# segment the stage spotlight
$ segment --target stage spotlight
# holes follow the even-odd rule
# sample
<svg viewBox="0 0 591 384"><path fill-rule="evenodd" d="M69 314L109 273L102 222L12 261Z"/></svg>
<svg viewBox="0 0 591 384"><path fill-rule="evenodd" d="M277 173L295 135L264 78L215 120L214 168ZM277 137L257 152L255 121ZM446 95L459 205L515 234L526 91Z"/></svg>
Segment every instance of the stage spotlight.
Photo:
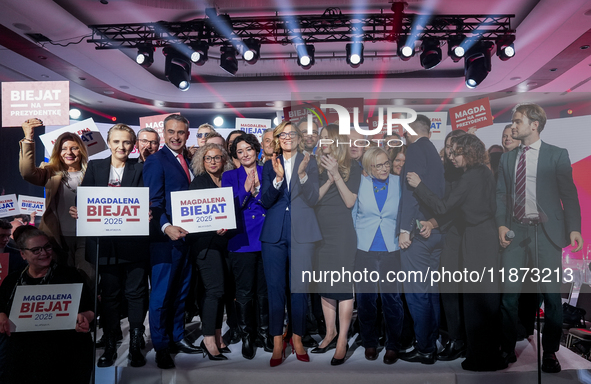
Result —
<svg viewBox="0 0 591 384"><path fill-rule="evenodd" d="M216 127L220 127L223 123L224 121L222 117L220 116L218 116L214 118L213 122Z"/></svg>
<svg viewBox="0 0 591 384"><path fill-rule="evenodd" d="M138 53L136 57L136 62L143 67L146 68L150 67L153 63L154 60L153 55L155 49L153 46L149 45L150 46L139 46L138 49Z"/></svg>
<svg viewBox="0 0 591 384"><path fill-rule="evenodd" d="M414 46L406 45L406 38L400 37L397 42L397 53L400 59L404 61L408 61L413 55L414 57Z"/></svg>
<svg viewBox="0 0 591 384"><path fill-rule="evenodd" d="M235 49L231 46L222 46L220 50L221 54L220 61L220 67L231 75L235 75L238 69L238 65L236 57L236 53Z"/></svg>
<svg viewBox="0 0 591 384"><path fill-rule="evenodd" d="M171 83L182 91L186 91L190 88L191 80L191 61L183 54L172 47L167 47L162 50L166 58L165 67L165 75Z"/></svg>
<svg viewBox="0 0 591 384"><path fill-rule="evenodd" d="M424 38L421 45L420 63L423 68L428 69L434 68L436 66L441 62L442 58L442 53L439 40L435 38Z"/></svg>
<svg viewBox="0 0 591 384"><path fill-rule="evenodd" d="M79 119L81 115L81 111L79 109L73 108L69 110L69 115L71 119L75 120Z"/></svg>
<svg viewBox="0 0 591 384"><path fill-rule="evenodd" d="M243 59L249 64L255 64L258 60L260 56L260 47L261 45L259 41L253 39L249 39L244 41L241 47L243 51L242 54Z"/></svg>
<svg viewBox="0 0 591 384"><path fill-rule="evenodd" d="M313 45L299 44L297 48L298 57L297 64L306 70L310 69L315 63L314 53L315 55L315 49Z"/></svg>
<svg viewBox="0 0 591 384"><path fill-rule="evenodd" d="M507 61L515 55L515 50L514 45L515 35L506 35L501 37L496 41L497 49L497 56L503 61Z"/></svg>
<svg viewBox="0 0 591 384"><path fill-rule="evenodd" d="M465 59L465 80L467 88L474 88L480 84L487 76L491 69L491 54L493 46L493 42L480 42L475 44L466 52Z"/></svg>
<svg viewBox="0 0 591 384"><path fill-rule="evenodd" d="M208 50L209 46L205 43L201 42L195 42L190 44L192 51L190 58L192 62L198 66L203 66L208 59Z"/></svg>
<svg viewBox="0 0 591 384"><path fill-rule="evenodd" d="M465 35L461 34L456 35L452 36L448 39L448 55L452 60L454 62L459 62L464 55L465 54L465 50L462 43L465 39Z"/></svg>
<svg viewBox="0 0 591 384"><path fill-rule="evenodd" d="M346 44L346 61L351 67L356 68L364 62L364 58L363 54L364 46L362 43L357 42L355 43L350 43Z"/></svg>

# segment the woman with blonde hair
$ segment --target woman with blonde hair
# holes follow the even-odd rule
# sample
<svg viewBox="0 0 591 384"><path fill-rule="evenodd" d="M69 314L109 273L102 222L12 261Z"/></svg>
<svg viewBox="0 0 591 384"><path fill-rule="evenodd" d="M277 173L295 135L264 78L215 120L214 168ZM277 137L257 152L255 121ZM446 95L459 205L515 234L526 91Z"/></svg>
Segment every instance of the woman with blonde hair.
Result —
<svg viewBox="0 0 591 384"><path fill-rule="evenodd" d="M81 183L86 171L88 157L86 147L77 134L66 132L59 136L55 143L48 163L43 163L36 167L34 133L35 128L43 126L43 122L35 117L26 121L22 125L25 137L19 143L20 147L19 158L19 169L23 179L35 185L45 187L45 209L39 228L45 232L57 248L57 263L76 267L90 287L94 287L94 278L95 274L93 265L85 260L85 239L76 237L76 223L69 213L69 208L75 204L77 188Z"/></svg>
<svg viewBox="0 0 591 384"><path fill-rule="evenodd" d="M316 248L317 270L321 271L334 270L344 270L353 273L357 242L355 229L353 224L352 209L356 200L361 178L361 169L356 161L351 161L347 146L336 144L348 141L346 137L339 134L339 129L337 125L332 124L325 127L320 134L320 149L317 154L317 160L319 164L319 200L315 209L322 237ZM348 349L348 331L351 321L353 309L353 286L349 282L337 285L320 285L319 290L322 300L322 307L327 329L325 338L319 346L310 352L315 353L324 353L331 349L337 349L330 365L339 365L344 363L346 353ZM339 313L339 333L336 329L336 313Z"/></svg>

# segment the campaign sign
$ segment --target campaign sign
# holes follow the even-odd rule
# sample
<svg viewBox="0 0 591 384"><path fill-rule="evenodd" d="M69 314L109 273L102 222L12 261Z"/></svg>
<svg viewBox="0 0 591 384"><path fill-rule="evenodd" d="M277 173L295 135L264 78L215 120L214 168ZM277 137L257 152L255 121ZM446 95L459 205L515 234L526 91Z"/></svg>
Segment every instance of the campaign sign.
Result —
<svg viewBox="0 0 591 384"><path fill-rule="evenodd" d="M262 142L262 136L265 130L272 127L270 119L264 119L242 118L236 118L236 122L235 125L236 129L240 129L248 134L253 134Z"/></svg>
<svg viewBox="0 0 591 384"><path fill-rule="evenodd" d="M191 233L211 231L221 229L236 229L236 223L233 192L232 187L225 187L223 188L218 188L198 190L171 192L171 197L172 215L173 225L178 226Z"/></svg>
<svg viewBox="0 0 591 384"><path fill-rule="evenodd" d="M17 202L17 198L15 194L8 195L4 195L0 196L0 218L3 217L13 216L19 214Z"/></svg>
<svg viewBox="0 0 591 384"><path fill-rule="evenodd" d="M180 112L175 112L177 113L172 113L157 115L142 117L139 118L140 129L147 128L151 128L157 131L160 138L161 148L164 144L163 131L165 118L172 114L180 114Z"/></svg>
<svg viewBox="0 0 591 384"><path fill-rule="evenodd" d="M18 204L19 210L21 214L29 214L35 212L38 214L43 214L45 211L45 198L35 197L22 195L18 195Z"/></svg>
<svg viewBox="0 0 591 384"><path fill-rule="evenodd" d="M149 234L149 187L77 187L77 207L78 211L77 230L77 236L144 236Z"/></svg>
<svg viewBox="0 0 591 384"><path fill-rule="evenodd" d="M353 123L355 118L354 115L356 107L357 109L357 120L359 124L362 124L364 120L364 98L327 98L325 104L335 104L346 108L350 115L350 122ZM326 116L327 122L330 124L338 122L339 118L338 113L334 109L326 108L324 111Z"/></svg>
<svg viewBox="0 0 591 384"><path fill-rule="evenodd" d="M9 271L9 253L0 253L0 285L2 284Z"/></svg>
<svg viewBox="0 0 591 384"><path fill-rule="evenodd" d="M108 148L98 128L91 117L80 122L55 130L40 136L40 138L45 147L47 152L51 153L54 145L58 137L65 132L69 132L78 134L83 142L86 146L89 157Z"/></svg>
<svg viewBox="0 0 591 384"><path fill-rule="evenodd" d="M449 112L452 130L456 130L460 129L466 131L472 128L476 128L476 129L492 125L493 121L489 99L487 97L482 99L476 100L456 107L450 108Z"/></svg>
<svg viewBox="0 0 591 384"><path fill-rule="evenodd" d="M380 124L380 117L382 121L381 130L379 134L372 135L371 139L382 139L387 133L387 117L378 112L367 119L368 126L369 130L375 130ZM404 129L401 124L392 124L392 132L397 134L401 137L403 137ZM391 118L402 118L404 114L398 113L393 113Z"/></svg>
<svg viewBox="0 0 591 384"><path fill-rule="evenodd" d="M318 111L320 111L320 102L311 102L313 103L297 104L297 105L293 103L290 105L283 108L283 112L284 120L292 122L297 122L306 117L310 114L313 115L313 120L321 126L323 125L318 122Z"/></svg>
<svg viewBox="0 0 591 384"><path fill-rule="evenodd" d="M58 330L66 330L75 329L83 284L81 283L73 284L37 285L25 285L17 286L14 297L9 319L11 323L11 332L47 331Z"/></svg>
<svg viewBox="0 0 591 384"><path fill-rule="evenodd" d="M2 82L2 126L7 127L19 127L26 120L32 118L40 118L46 126L57 125L65 125L69 124L69 82L65 81L45 82L34 81L30 82Z"/></svg>
<svg viewBox="0 0 591 384"><path fill-rule="evenodd" d="M431 124L430 129L431 135L430 140L444 140L446 135L447 125L447 112L422 112L422 114L426 116L431 120Z"/></svg>

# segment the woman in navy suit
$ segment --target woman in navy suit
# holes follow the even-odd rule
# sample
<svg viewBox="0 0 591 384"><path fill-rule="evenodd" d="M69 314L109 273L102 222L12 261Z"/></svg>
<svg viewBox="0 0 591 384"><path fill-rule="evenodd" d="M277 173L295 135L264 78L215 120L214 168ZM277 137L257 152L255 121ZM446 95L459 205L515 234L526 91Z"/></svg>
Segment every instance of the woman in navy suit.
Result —
<svg viewBox="0 0 591 384"><path fill-rule="evenodd" d="M273 133L276 153L271 160L264 164L261 188L261 203L267 210L267 216L261 232L262 252L265 273L269 294L269 331L274 343L273 354L270 363L272 367L281 364L285 356L285 343L282 339L287 285L291 285L291 319L293 332L292 347L300 361L309 361L309 357L302 344L301 338L305 333L308 285L301 281L302 271L311 271L311 260L314 252L315 242L321 239L320 231L313 208L319 197L318 167L316 161L308 153L302 154L302 135L291 122L285 121L276 127Z"/></svg>
<svg viewBox="0 0 591 384"><path fill-rule="evenodd" d="M232 187L235 202L237 229L230 234L234 235L228 241L228 256L230 271L233 275L235 280L235 291L227 294L234 294L237 312L238 325L242 335L242 353L245 358L250 359L254 358L256 352L255 343L257 324L255 320L255 303L258 303L259 317L259 327L263 343L271 343L267 349L272 351L272 344L268 335L268 309L267 288L265 280L261 251L261 244L259 239L266 214L266 209L261 205L260 183L263 167L257 165L257 156L260 150L260 144L256 136L249 134L236 137L230 148L230 154L232 158L238 159L241 165L238 169L228 171L222 174L222 187Z"/></svg>
<svg viewBox="0 0 591 384"><path fill-rule="evenodd" d="M399 176L390 174L391 163L385 149L378 147L372 147L365 152L362 162L364 170L369 176L362 177L353 216L357 235L357 253L355 263L355 271L368 271L370 279L377 282L368 281L355 284L361 337L366 359L375 361L378 356L379 331L376 327L377 313L377 298L379 293L382 301L382 308L386 330L386 352L383 359L385 364L394 364L398 359L403 321L403 306L397 283L388 283L386 277L388 272L400 271L400 255L398 241L393 235L396 231L397 218L400 199L400 185ZM375 272L379 272L379 279L375 279Z"/></svg>
<svg viewBox="0 0 591 384"><path fill-rule="evenodd" d="M145 313L148 306L147 270L149 258L149 243L143 237L106 237L100 239L100 253L98 260L101 286L102 322L106 338L104 352L97 364L100 368L113 365L117 357L117 339L121 332L120 327L121 304L124 296L128 304L128 317L130 325L130 346L128 358L131 366L138 367L145 365L146 360L141 351L144 342L143 338ZM129 155L135 146L136 140L135 132L125 124L117 124L108 131L107 140L112 155L105 159L89 161L82 186L123 187L143 187L143 165L136 159L129 159ZM95 265L98 238L88 237L86 243L87 259ZM70 212L77 219L77 207L71 207Z"/></svg>

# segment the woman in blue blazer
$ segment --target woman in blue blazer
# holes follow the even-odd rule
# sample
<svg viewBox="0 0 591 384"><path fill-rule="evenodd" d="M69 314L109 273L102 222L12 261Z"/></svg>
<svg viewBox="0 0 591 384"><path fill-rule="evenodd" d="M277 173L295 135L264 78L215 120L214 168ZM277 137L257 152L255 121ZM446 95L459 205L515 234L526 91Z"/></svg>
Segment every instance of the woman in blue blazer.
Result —
<svg viewBox="0 0 591 384"><path fill-rule="evenodd" d="M268 299L261 252L261 243L259 239L266 214L266 210L261 203L261 183L263 166L257 166L257 156L260 150L260 144L256 136L248 134L236 137L230 148L231 157L237 159L241 165L238 169L228 171L222 174L222 187L232 187L233 191L236 216L237 229L231 232L232 237L228 240L228 252L229 268L235 279L235 292L229 293L234 295L236 305L238 325L242 334L242 353L245 358L250 359L254 358L256 352L255 343L257 336L257 323L255 319L255 303L258 304L259 318L258 326L259 334L264 345L269 344L266 349L272 351L272 342L268 336Z"/></svg>
<svg viewBox="0 0 591 384"><path fill-rule="evenodd" d="M360 331L366 359L375 360L378 356L379 331L376 327L377 309L377 298L380 293L386 333L386 352L383 359L385 364L392 364L398 360L403 320L403 306L397 283L387 283L387 273L400 271L400 256L398 240L395 236L400 195L400 185L399 176L390 174L391 163L385 149L374 146L365 152L362 162L365 173L370 176L362 177L357 200L353 213L354 222L357 235L357 253L355 263L355 271L368 271L368 276L377 282L366 281L355 284ZM379 279L375 279L375 272L379 272Z"/></svg>
<svg viewBox="0 0 591 384"><path fill-rule="evenodd" d="M309 153L303 154L302 135L291 122L285 121L276 127L273 133L276 154L264 164L261 188L261 203L267 210L267 216L262 229L261 235L263 264L269 293L269 332L274 341L273 355L270 363L272 367L281 364L285 356L285 343L282 339L287 287L291 285L291 319L293 332L292 347L300 361L309 361L309 357L302 344L301 338L305 333L308 285L302 282L302 271L311 271L311 260L314 252L315 242L321 239L320 231L313 208L319 197L318 167L316 161Z"/></svg>

